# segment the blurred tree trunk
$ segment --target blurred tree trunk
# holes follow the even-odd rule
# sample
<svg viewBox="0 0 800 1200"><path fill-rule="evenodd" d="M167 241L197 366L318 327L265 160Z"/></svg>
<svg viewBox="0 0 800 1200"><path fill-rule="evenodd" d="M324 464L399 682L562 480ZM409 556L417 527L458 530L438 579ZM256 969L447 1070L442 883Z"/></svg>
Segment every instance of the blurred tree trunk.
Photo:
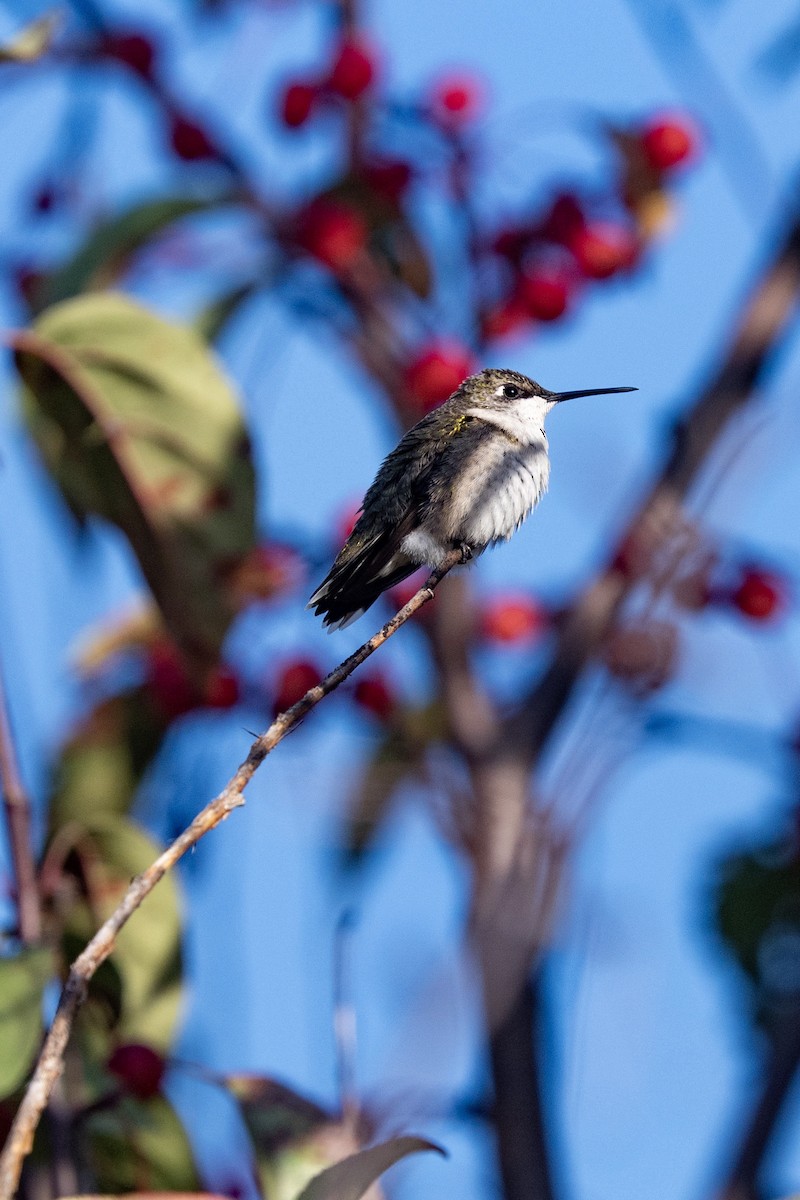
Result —
<svg viewBox="0 0 800 1200"><path fill-rule="evenodd" d="M504 1196L509 1200L554 1200L555 1194L551 1173L549 1140L543 1100L544 1082L542 1067L541 976L526 981L513 1007L490 1039L490 1060L495 1093L494 1111L498 1130L498 1156Z"/></svg>

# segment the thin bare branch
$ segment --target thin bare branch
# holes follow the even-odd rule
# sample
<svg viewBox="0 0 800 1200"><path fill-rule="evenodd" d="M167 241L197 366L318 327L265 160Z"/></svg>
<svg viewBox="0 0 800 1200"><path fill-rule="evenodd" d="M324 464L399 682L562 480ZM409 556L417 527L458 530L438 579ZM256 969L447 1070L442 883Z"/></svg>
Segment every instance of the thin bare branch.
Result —
<svg viewBox="0 0 800 1200"><path fill-rule="evenodd" d="M326 696L337 688L431 598L437 585L451 569L463 561L461 550L453 550L405 606L372 637L287 710L279 715L268 729L253 743L247 756L226 786L194 819L191 823L147 869L133 880L120 903L71 966L55 1017L45 1040L32 1077L16 1115L0 1159L0 1200L12 1200L17 1188L23 1161L31 1149L36 1128L63 1069L63 1057L76 1013L86 994L88 982L113 950L118 933L165 874L207 833L218 825L235 809L244 804L244 790L261 763L288 733Z"/></svg>
<svg viewBox="0 0 800 1200"><path fill-rule="evenodd" d="M8 828L14 881L20 939L27 945L35 944L41 939L41 916L35 863L31 840L31 805L20 775L12 734L7 698L2 671L0 669L0 784L2 788Z"/></svg>
<svg viewBox="0 0 800 1200"><path fill-rule="evenodd" d="M781 1025L772 1035L770 1050L760 1088L752 1109L744 1124L736 1155L726 1179L717 1194L719 1200L755 1200L759 1196L758 1177L779 1117L800 1065L800 1013L795 1009L786 1015Z"/></svg>

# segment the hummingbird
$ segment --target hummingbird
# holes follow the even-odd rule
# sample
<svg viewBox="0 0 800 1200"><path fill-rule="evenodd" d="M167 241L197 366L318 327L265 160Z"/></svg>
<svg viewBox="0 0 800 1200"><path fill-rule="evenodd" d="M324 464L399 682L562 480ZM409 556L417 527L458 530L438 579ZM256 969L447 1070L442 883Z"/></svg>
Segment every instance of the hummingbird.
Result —
<svg viewBox="0 0 800 1200"><path fill-rule="evenodd" d="M549 446L544 427L545 417L555 405L569 399L638 390L628 387L552 392L526 376L511 370L488 368L465 379L449 398L414 425L384 460L364 499L357 522L327 575L308 602L330 631L346 627L363 614L384 592L424 565L435 569L449 552L460 547L464 562L481 554L490 545L510 538L547 491L550 471Z"/></svg>

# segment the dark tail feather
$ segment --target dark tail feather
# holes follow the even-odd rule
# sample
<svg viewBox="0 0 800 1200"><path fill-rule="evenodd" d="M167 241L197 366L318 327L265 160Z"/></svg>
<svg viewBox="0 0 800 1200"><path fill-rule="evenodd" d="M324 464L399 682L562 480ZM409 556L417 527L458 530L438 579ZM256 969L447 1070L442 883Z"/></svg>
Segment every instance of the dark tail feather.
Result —
<svg viewBox="0 0 800 1200"><path fill-rule="evenodd" d="M410 509L401 520L391 525L384 525L365 538L359 522L322 583L311 597L307 607L314 609L316 615L324 615L324 624L331 630L344 627L368 609L382 593L414 572L419 564L407 556L402 549L404 538L414 527L416 518Z"/></svg>
<svg viewBox="0 0 800 1200"><path fill-rule="evenodd" d="M334 568L312 596L307 606L314 609L315 615L324 615L323 625L331 631L347 627L371 607L383 592L405 579L417 569L418 563L408 560L389 573L377 577L372 573L353 571L348 569L338 570Z"/></svg>

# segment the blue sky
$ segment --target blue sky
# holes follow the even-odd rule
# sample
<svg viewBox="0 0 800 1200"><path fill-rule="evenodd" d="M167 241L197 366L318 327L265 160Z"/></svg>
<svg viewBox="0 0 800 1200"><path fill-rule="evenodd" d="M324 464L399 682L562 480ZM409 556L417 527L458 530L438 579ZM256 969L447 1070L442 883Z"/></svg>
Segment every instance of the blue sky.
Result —
<svg viewBox="0 0 800 1200"><path fill-rule="evenodd" d="M669 425L696 393L724 348L732 319L780 224L798 158L799 84L776 89L758 75L754 61L793 13L791 2L684 0L679 7L738 114L739 125L723 121L708 78L676 88L684 61L679 40L670 47L670 71L641 30L636 2L463 3L370 4L367 19L399 89L413 93L446 66L467 66L484 76L491 101L483 204L501 212L541 180L602 170L595 148L558 125L550 132L529 119L543 105L584 105L625 120L671 105L691 108L707 129L708 153L681 183L678 224L634 282L591 299L569 323L509 347L504 362L558 389L635 383L636 397L602 397L557 409L549 421L553 468L550 496L510 545L487 555L475 573L480 589L523 585L560 598L585 578L658 464ZM457 949L467 896L466 873L444 846L420 796L407 789L362 880L343 883L332 861L339 812L370 743L369 731L333 704L283 745L254 781L247 805L200 847L184 868L192 987L179 1051L220 1069L262 1070L334 1103L330 962L335 921L346 901L359 907L352 974L360 1018L358 1080L404 1124L419 1127L420 1095L474 1094L481 1076L479 1025L469 964ZM737 998L738 981L702 924L710 869L725 847L774 821L789 797L782 767L639 739L626 752L602 799L575 869L574 887L548 971L556 1158L565 1196L589 1200L685 1200L708 1193L754 1079L756 1049ZM79 549L18 425L12 381L6 370L0 451L0 616L3 650L26 777L41 796L48 759L73 714L77 695L64 654L77 632L130 599L136 585L127 549L105 531ZM395 435L360 374L339 348L265 304L255 309L222 347L230 372L240 381L266 483L261 503L265 525L328 536L332 515L362 493ZM729 434L736 460L703 512L710 526L800 576L800 409L800 339L794 337L757 402ZM796 617L773 633L710 612L685 625L679 675L657 703L665 709L739 718L780 734L800 713L800 631ZM289 74L313 61L322 39L317 7L275 9L251 3L222 26L223 36L175 42L178 76L199 107L219 89L232 89L234 121L247 137L264 122L263 73ZM263 712L191 717L174 735L148 787L143 810L164 833L190 817L231 774ZM0 188L0 237L11 246L30 245L39 234L19 225L20 193L31 173L31 144L47 145L62 112L63 92L30 86L0 95L10 156ZM92 183L109 204L155 188L164 173L147 120L130 114L123 89L102 116ZM442 1192L469 1199L493 1194L484 1132L467 1124L424 1122L453 1152L448 1163L418 1161L397 1171L395 1194L404 1200ZM364 638L371 622L327 640L297 602L268 625L252 621L233 635L229 654L252 674L309 643L331 663ZM220 1184L231 1169L235 1143L219 1097L175 1074L174 1092L187 1115L204 1114L196 1145ZM139 295L166 312L188 312L207 282L188 278L169 287L152 275L139 281ZM320 159L313 137L307 150L268 129L260 168L265 177L291 157L290 181ZM771 1166L776 1194L800 1187L797 1099ZM388 646L384 658L411 696L427 686L411 629ZM190 7L148 1L115 12L174 16L178 31ZM3 325L20 320L10 295L0 297ZM574 719L586 720L596 696L587 686ZM741 162L751 132L763 159ZM66 234L56 226L47 235L56 249Z"/></svg>

